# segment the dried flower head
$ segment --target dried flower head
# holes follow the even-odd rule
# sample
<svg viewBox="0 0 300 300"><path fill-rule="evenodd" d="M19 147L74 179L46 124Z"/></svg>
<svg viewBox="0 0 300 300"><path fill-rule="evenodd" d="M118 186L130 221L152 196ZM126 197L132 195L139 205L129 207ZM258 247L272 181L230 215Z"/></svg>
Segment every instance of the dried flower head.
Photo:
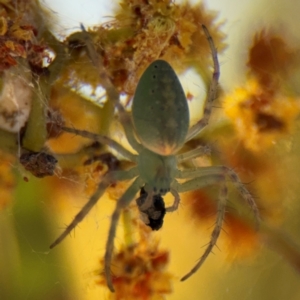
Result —
<svg viewBox="0 0 300 300"><path fill-rule="evenodd" d="M230 119L232 119L238 134L247 148L253 151L259 151L275 144L278 139L290 133L300 110L299 100L289 88L289 79L294 69L295 55L295 51L290 48L285 40L277 35L273 34L268 34L263 31L255 36L253 45L249 48L249 59L247 65L249 69L247 76L247 81L243 87L236 88L232 93L225 96L224 100L225 112Z"/></svg>
<svg viewBox="0 0 300 300"><path fill-rule="evenodd" d="M9 9L1 4L0 9L0 70L1 72L10 68L10 67L18 65L18 58L27 59L32 68L37 68L41 69L43 65L43 59L45 58L50 59L45 49L47 49L46 45L38 41L37 38L38 31L33 24L28 23L28 20L24 21L21 14L15 14L14 11Z"/></svg>
<svg viewBox="0 0 300 300"><path fill-rule="evenodd" d="M299 100L294 97L291 97L278 90L268 91L255 79L251 77L244 87L237 88L230 94L224 97L224 104L225 112L229 118L233 121L238 135L241 139L246 147L254 151L260 151L273 145L280 138L290 133L300 110Z"/></svg>
<svg viewBox="0 0 300 300"><path fill-rule="evenodd" d="M115 289L115 293L109 295L110 299L122 299L126 300L133 299L149 300L158 299L164 299L164 295L171 293L172 289L171 285L172 275L165 270L168 264L169 254L167 251L159 249L159 243L151 237L151 233L145 225L138 225L141 226L141 237L137 244L122 247L118 252L114 254L112 261L112 266L113 282ZM104 274L100 273L98 283L101 285L106 285L106 280ZM101 265L103 266L103 261L101 261Z"/></svg>
<svg viewBox="0 0 300 300"><path fill-rule="evenodd" d="M219 53L224 47L223 41L224 35L219 31L220 24L215 24L216 13L208 12L205 8L203 4L192 5L188 3L176 4L170 0L165 0L161 1L155 0L151 1L135 0L125 0L120 3L120 7L116 10L114 20L101 26L95 31L91 31L98 54L102 57L104 65L115 87L121 92L125 92L131 96L134 92L138 81L141 75L149 64L156 59L161 58L172 62L172 66L179 72L186 70L189 67L195 67L199 73L203 75L210 65L211 53L201 26L203 24L210 28L210 32L218 46ZM77 70L78 79L84 77L85 72L82 68ZM80 62L78 65L83 66Z"/></svg>
<svg viewBox="0 0 300 300"><path fill-rule="evenodd" d="M249 58L247 64L250 74L254 75L262 86L266 89L270 89L271 90L280 85L283 79L288 77L292 70L295 62L295 49L292 49L283 38L283 37L278 34L262 30L261 32L256 34L254 38L253 44L249 50Z"/></svg>

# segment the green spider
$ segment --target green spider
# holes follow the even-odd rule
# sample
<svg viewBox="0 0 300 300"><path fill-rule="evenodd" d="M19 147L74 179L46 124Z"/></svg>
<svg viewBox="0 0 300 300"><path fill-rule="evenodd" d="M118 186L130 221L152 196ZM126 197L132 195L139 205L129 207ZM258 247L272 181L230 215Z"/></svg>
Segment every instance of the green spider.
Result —
<svg viewBox="0 0 300 300"><path fill-rule="evenodd" d="M117 226L122 210L127 207L140 190L141 194L137 202L142 218L148 226L151 219L157 219L161 218L162 211L156 211L156 201L163 201L161 197L170 192L174 198L173 205L163 209L167 212L172 212L177 209L180 201L179 193L199 189L214 184L220 185L217 219L211 237L209 244L198 262L180 281L184 281L197 271L206 259L216 243L220 234L225 213L227 198L226 175L230 179L254 213L257 221L259 221L259 214L257 206L252 196L241 182L237 174L231 169L225 166L212 166L181 170L176 167L183 162L201 156L207 152L207 147L201 146L182 154L177 154L184 144L198 134L208 123L211 113L213 101L216 97L219 74L219 66L216 48L212 39L206 27L202 26L210 46L214 67L212 78L205 105L203 118L189 129L189 110L184 91L176 74L170 65L165 60L157 60L150 64L142 76L137 86L132 105L132 117L126 112L120 103L116 103L117 109L129 143L138 154L133 154L111 138L90 133L86 131L63 127L64 131L72 133L98 141L114 149L127 159L135 163L137 165L128 170L111 171L106 174L94 194L63 232L49 248L56 247L84 218L101 197L109 186L114 182L135 179L118 201L112 216L105 252L105 274L109 289L114 292L110 268L114 246L114 240ZM186 179L184 183L179 183L176 179Z"/></svg>

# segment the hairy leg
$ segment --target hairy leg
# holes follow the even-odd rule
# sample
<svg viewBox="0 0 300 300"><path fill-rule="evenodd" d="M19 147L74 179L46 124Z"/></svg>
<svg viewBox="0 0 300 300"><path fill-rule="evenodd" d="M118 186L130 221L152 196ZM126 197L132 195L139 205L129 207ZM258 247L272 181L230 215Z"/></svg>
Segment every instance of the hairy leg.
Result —
<svg viewBox="0 0 300 300"><path fill-rule="evenodd" d="M217 216L215 225L211 235L211 238L205 251L198 262L197 263L186 275L181 278L181 281L184 281L194 274L202 265L214 247L215 246L220 234L225 214L227 198L227 190L225 182L223 182L220 189L218 207L217 212Z"/></svg>
<svg viewBox="0 0 300 300"><path fill-rule="evenodd" d="M201 120L200 120L194 125L189 129L186 140L187 141L191 139L195 136L208 124L212 109L212 104L215 99L216 99L218 83L220 72L219 62L218 61L217 50L215 46L212 38L208 30L205 26L206 25L202 25L205 34L211 49L214 67L211 83L208 91L204 109L204 114Z"/></svg>
<svg viewBox="0 0 300 300"><path fill-rule="evenodd" d="M116 207L112 215L111 219L111 223L107 240L104 260L105 262L105 274L108 286L111 291L114 292L114 289L112 281L111 271L110 269L113 252L114 244L114 240L116 232L118 221L120 217L122 210L127 207L134 198L137 193L144 184L142 180L138 176L135 180L125 192L122 197L118 201Z"/></svg>
<svg viewBox="0 0 300 300"><path fill-rule="evenodd" d="M258 227L260 220L260 216L258 208L256 202L251 194L246 188L235 171L225 166L211 166L209 167L201 167L193 169L180 171L181 170L177 170L176 178L195 178L191 180L184 183L178 188L178 192L182 192L199 188L203 187L209 184L213 177L216 177L216 179L227 176L231 181L239 192L242 197L247 203L250 207L254 214L256 221ZM207 179L209 181L206 183Z"/></svg>
<svg viewBox="0 0 300 300"><path fill-rule="evenodd" d="M92 208L98 201L104 193L107 187L115 181L119 181L131 179L138 175L138 171L137 168L133 168L127 171L114 171L109 173L105 175L102 181L99 185L96 191L89 200L80 211L74 218L73 220L67 227L64 231L50 246L51 249L63 241L66 236L82 221Z"/></svg>
<svg viewBox="0 0 300 300"><path fill-rule="evenodd" d="M88 131L76 129L74 128L65 127L61 127L62 130L69 133L73 133L80 136L91 139L92 140L108 146L112 148L122 155L127 159L133 162L137 162L136 161L137 156L133 154L122 146L122 145L108 137L88 132Z"/></svg>
<svg viewBox="0 0 300 300"><path fill-rule="evenodd" d="M210 148L209 146L200 146L194 149L181 154L176 155L177 162L179 163L195 158L204 155L209 154L211 153Z"/></svg>
<svg viewBox="0 0 300 300"><path fill-rule="evenodd" d="M108 100L113 102L114 105L117 109L120 117L120 121L123 127L128 141L133 148L138 152L142 151L142 146L136 139L134 135L133 125L131 118L122 105L119 100L119 93L112 83L107 73L103 64L102 58L97 53L92 40L82 24L81 23L81 27L86 45L88 50L89 57L96 68L99 74L103 88L105 89L107 94Z"/></svg>

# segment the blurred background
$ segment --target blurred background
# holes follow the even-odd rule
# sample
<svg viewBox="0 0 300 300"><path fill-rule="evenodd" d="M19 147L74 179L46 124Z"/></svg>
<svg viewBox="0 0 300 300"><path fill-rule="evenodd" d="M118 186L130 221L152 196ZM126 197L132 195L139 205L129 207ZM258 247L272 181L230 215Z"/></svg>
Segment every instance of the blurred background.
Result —
<svg viewBox="0 0 300 300"><path fill-rule="evenodd" d="M239 198L234 188L230 188L229 215L216 248L198 272L185 282L178 281L197 262L209 241L214 221L212 198L217 195L217 189L213 188L184 195L179 210L166 216L163 228L152 237L159 244L158 248L168 252L169 261L164 270L170 281L168 287L154 294L114 298L103 283L100 274L110 218L116 200L123 191L122 187L110 190L73 232L59 245L50 251L49 246L68 224L89 198L89 186L95 184L93 167L79 171L68 167L68 171L56 169L54 177L38 178L28 173L4 151L0 163L1 170L0 253L0 298L5 300L18 299L184 299L300 299L300 218L300 181L299 93L300 57L299 15L300 3L290 0L258 1L213 0L204 2L204 11L215 11L214 24L220 24L210 31L219 29L224 36L215 39L218 50L221 71L220 82L220 93L212 119L213 125L197 140L212 145L212 157L194 164L224 164L234 168L256 199L264 221L259 231L255 230L251 211ZM63 39L72 33L80 31L79 24L83 23L87 29L111 21L118 6L118 1L49 1L40 2L46 10L47 22L51 22L51 30L57 38ZM181 71L180 78L186 91L192 94L190 106L198 108L197 99L204 100L207 86L197 72ZM74 102L66 102L64 108L79 118L83 111L88 115L88 121L92 123L100 115L105 121L105 108L95 108L91 101L83 102L73 94ZM70 156L62 156L76 148L74 139L58 142L50 141L48 145L54 153L60 153L58 159L68 165ZM124 245L123 226L121 222L115 244L118 250ZM116 122L112 122L112 131L121 143L126 143ZM192 113L192 122L199 118L198 114ZM87 123L87 129L98 127ZM87 121L82 118L81 125ZM58 98L63 99L63 92Z"/></svg>

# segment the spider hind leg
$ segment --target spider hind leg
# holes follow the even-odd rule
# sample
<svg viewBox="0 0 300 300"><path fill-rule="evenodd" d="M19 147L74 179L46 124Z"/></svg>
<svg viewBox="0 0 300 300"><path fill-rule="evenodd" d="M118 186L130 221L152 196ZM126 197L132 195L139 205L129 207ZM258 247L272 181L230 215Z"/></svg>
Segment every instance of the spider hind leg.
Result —
<svg viewBox="0 0 300 300"><path fill-rule="evenodd" d="M194 178L178 185L176 189L180 192L190 191L205 187L217 183L221 185L218 207L217 220L211 236L211 239L204 253L197 264L193 268L193 269L184 276L181 281L185 280L195 273L201 266L215 246L221 231L226 208L227 196L226 178L229 178L232 183L238 191L243 199L247 202L253 212L257 226L260 222L260 217L258 209L253 197L242 182L235 171L225 166L212 166L208 167L201 167L193 169L180 171L178 169L177 178Z"/></svg>
<svg viewBox="0 0 300 300"><path fill-rule="evenodd" d="M111 272L111 263L113 255L114 245L114 240L116 233L117 229L117 225L121 214L124 208L126 208L134 198L136 194L144 184L140 177L137 177L133 182L127 189L120 199L118 201L115 209L112 215L111 220L106 246L104 260L104 268L107 284L111 292L114 292L113 279Z"/></svg>
<svg viewBox="0 0 300 300"><path fill-rule="evenodd" d="M221 231L225 215L227 199L227 187L225 181L221 184L219 195L219 199L217 211L217 216L214 228L212 232L210 240L207 246L205 251L197 263L186 275L181 278L181 281L184 281L194 274L202 265L208 256L212 251L217 242L218 239Z"/></svg>
<svg viewBox="0 0 300 300"><path fill-rule="evenodd" d="M103 179L100 183L96 191L89 200L84 206L77 214L72 221L66 228L58 238L50 245L50 249L54 248L54 247L62 242L70 233L85 217L95 205L102 196L109 185L116 181L123 181L131 179L138 175L137 168L133 168L126 171L118 170L120 171L112 171L106 174Z"/></svg>

